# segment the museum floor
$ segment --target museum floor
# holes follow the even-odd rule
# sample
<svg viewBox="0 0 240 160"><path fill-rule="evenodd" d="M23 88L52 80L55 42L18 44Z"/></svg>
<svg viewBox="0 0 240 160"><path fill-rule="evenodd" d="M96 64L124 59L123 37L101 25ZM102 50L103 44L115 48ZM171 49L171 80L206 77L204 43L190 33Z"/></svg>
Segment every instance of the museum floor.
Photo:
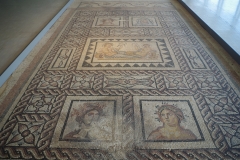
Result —
<svg viewBox="0 0 240 160"><path fill-rule="evenodd" d="M240 67L226 52L194 19L176 0L143 1L84 1L75 0L58 20L17 69L5 84L1 87L0 108L0 159L134 159L138 160L153 159L240 159L240 153L240 78Z"/></svg>
<svg viewBox="0 0 240 160"><path fill-rule="evenodd" d="M69 0L43 0L39 1L33 0L20 0L22 1L14 0L1 0L0 3L0 58L1 56L0 63L0 76L7 68L16 58L28 45L38 34L61 9Z"/></svg>

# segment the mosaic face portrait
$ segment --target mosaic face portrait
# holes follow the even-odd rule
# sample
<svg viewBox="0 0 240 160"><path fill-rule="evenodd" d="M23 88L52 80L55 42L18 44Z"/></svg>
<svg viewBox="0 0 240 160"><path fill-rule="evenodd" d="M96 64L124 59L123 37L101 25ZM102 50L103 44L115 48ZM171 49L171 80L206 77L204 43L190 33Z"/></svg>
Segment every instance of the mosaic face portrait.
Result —
<svg viewBox="0 0 240 160"><path fill-rule="evenodd" d="M178 108L172 105L162 105L160 106L156 106L157 110L158 109L157 113L158 117L158 120L162 122L164 124L163 125L152 131L148 137L148 140L193 140L197 139L197 138L192 131L181 126L181 122L184 118L183 112Z"/></svg>
<svg viewBox="0 0 240 160"><path fill-rule="evenodd" d="M64 132L63 139L68 140L74 140L87 141L98 140L107 139L111 138L111 127L111 122L109 122L105 123L106 115L103 113L107 111L103 109L107 106L103 103L99 102L99 103L90 102L88 103L82 103L73 107L69 115L69 119L67 120L67 124Z"/></svg>
<svg viewBox="0 0 240 160"><path fill-rule="evenodd" d="M204 138L202 134L203 130L201 125L199 125L194 112L192 109L192 105L189 99L183 100L158 100L162 98L161 97L151 100L151 97L148 101L147 99L141 100L141 97L137 102L139 101L140 109L139 111L141 119L140 118L141 123L136 123L136 125L140 125L138 129L142 131L141 137L139 134L139 139L145 142L150 142L154 143L163 142L191 142L204 141ZM137 117L137 112L136 115Z"/></svg>

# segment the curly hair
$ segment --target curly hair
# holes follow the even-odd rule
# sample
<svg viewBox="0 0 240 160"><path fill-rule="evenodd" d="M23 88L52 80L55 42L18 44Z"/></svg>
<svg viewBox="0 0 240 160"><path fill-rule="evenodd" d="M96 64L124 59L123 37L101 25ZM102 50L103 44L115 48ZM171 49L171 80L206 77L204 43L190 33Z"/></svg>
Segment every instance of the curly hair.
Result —
<svg viewBox="0 0 240 160"><path fill-rule="evenodd" d="M178 118L180 122L184 119L184 116L182 110L172 105L168 105L164 104L165 105L157 106L158 112L159 113L160 113L165 109L167 109L175 113L175 114Z"/></svg>
<svg viewBox="0 0 240 160"><path fill-rule="evenodd" d="M83 121L84 116L88 113L94 110L98 111L99 115L102 115L103 113L103 107L105 106L98 104L100 103L84 103L83 106L79 106L80 108L80 113L77 115L75 120L80 123L84 122Z"/></svg>

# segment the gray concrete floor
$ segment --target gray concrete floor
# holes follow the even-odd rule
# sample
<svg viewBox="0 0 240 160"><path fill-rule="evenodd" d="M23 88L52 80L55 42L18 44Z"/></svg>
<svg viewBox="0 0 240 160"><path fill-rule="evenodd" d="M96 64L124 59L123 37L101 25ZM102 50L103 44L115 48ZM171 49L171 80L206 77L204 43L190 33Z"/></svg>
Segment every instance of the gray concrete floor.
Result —
<svg viewBox="0 0 240 160"><path fill-rule="evenodd" d="M48 23L62 8L69 0L20 0L1 0L0 3L0 76L4 71L14 60L24 49L37 35Z"/></svg>

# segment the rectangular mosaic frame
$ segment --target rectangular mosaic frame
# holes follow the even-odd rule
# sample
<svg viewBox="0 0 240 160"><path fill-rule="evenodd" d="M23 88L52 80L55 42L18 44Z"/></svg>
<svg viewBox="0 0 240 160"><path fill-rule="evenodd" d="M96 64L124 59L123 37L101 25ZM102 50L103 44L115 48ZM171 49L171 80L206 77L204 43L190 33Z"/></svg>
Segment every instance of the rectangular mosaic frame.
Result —
<svg viewBox="0 0 240 160"><path fill-rule="evenodd" d="M123 27L123 18L122 16L118 17L120 16L99 16L95 17L92 27ZM110 21L108 24L109 19L108 21L109 18L111 22L115 22L113 21L116 20L119 22L117 23L112 23L111 25Z"/></svg>
<svg viewBox="0 0 240 160"><path fill-rule="evenodd" d="M124 70L122 69L140 70L138 69L143 70L150 69L157 70L160 68L163 70L180 70L180 68L175 55L174 55L169 43L167 39L166 38L152 39L134 39L116 38L106 39L92 38L88 38L84 49L82 55L78 64L77 70L102 70L103 68L107 70L113 69ZM132 42L136 43L137 42L144 42L149 43L151 42L158 43L159 51L161 58L162 56L163 63L154 61L153 59L153 62L144 62L133 60L133 62L126 62L124 63L120 61L116 60L109 60L109 62L91 62L94 60L92 60L94 56L96 47L96 44L98 41L108 43L113 42L111 43L117 42L121 43L122 42L128 43Z"/></svg>
<svg viewBox="0 0 240 160"><path fill-rule="evenodd" d="M194 99L190 96L173 96L169 97L163 96L150 96L152 97L144 96L135 96L133 97L134 107L135 125L135 129L134 133L136 142L138 148L147 149L145 148L158 149L184 149L205 148L215 148L215 146L212 140L207 128L204 124L204 120L202 119L201 114L198 109L197 105L194 101ZM198 123L199 124L202 132L201 135L204 136L202 140L202 138L198 140L192 141L187 140L173 141L149 141L144 139L144 134L143 121L142 116L143 118L141 101L156 101L161 102L172 101L176 103L179 101L184 101L188 101L188 103L192 105L188 107L192 107L191 110L195 114L194 118ZM153 109L157 109L154 106Z"/></svg>
<svg viewBox="0 0 240 160"><path fill-rule="evenodd" d="M121 139L121 135L119 134L121 129L122 123L122 117L118 116L121 114L122 110L119 106L123 105L122 104L122 98L119 96L107 96L109 97L103 96L92 97L80 96L69 96L67 97L59 118L60 119L62 119L57 123L54 135L50 146L53 147L65 147L66 145L71 148L87 148L91 147L96 148L94 147L104 148L108 148ZM114 122L114 126L116 126L116 127L113 132L114 132L113 139L112 141L102 141L94 140L96 141L75 140L71 141L62 139L63 130L65 127L67 119L68 119L71 107L69 109L69 105L74 101L87 101L91 102L100 101L114 101L115 106L114 107L114 113L113 118L115 119Z"/></svg>
<svg viewBox="0 0 240 160"><path fill-rule="evenodd" d="M130 16L129 19L129 27L162 27L160 23L158 18L157 17L143 16ZM136 21L138 22L135 22ZM142 21L144 22L141 22ZM145 23L147 24L144 24Z"/></svg>

